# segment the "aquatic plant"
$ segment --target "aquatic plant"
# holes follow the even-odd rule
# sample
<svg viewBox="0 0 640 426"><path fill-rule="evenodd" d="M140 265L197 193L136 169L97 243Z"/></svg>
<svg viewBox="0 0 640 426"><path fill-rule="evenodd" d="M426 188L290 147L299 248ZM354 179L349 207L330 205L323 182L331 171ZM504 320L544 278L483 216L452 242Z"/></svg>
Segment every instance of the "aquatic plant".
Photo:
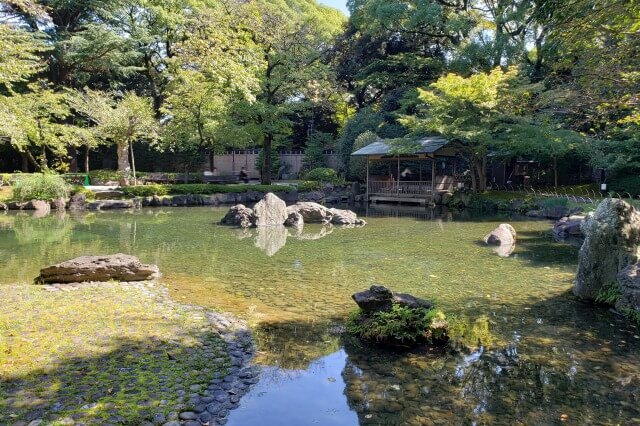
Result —
<svg viewBox="0 0 640 426"><path fill-rule="evenodd" d="M347 329L348 333L357 337L382 343L395 344L437 343L448 340L448 325L445 314L437 308L410 308L394 303L390 311L379 311L372 314L368 314L361 310L357 310L350 315L347 322Z"/></svg>

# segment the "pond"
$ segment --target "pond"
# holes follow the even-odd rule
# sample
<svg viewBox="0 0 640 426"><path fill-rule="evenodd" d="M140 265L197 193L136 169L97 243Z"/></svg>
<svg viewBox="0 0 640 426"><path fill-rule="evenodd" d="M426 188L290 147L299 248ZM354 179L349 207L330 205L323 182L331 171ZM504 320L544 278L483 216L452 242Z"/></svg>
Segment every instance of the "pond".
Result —
<svg viewBox="0 0 640 426"><path fill-rule="evenodd" d="M138 255L144 263L157 263L164 275L162 280L176 301L230 311L246 319L253 326L259 349L257 362L264 366L259 384L230 416L229 425L328 424L482 424L486 423L529 424L640 423L640 332L608 311L580 303L570 295L577 259L577 248L552 241L549 222L419 208L379 207L360 212L369 221L367 227L351 229L307 226L299 233L292 230L246 231L218 226L226 208L147 209L137 213L107 212L37 218L24 214L0 215L0 285L32 281L41 266L85 254L124 252ZM355 306L350 295L375 283L435 301L465 327L463 339L474 350L398 352L368 348L340 338L345 317ZM518 231L518 245L508 258L501 257L479 242L485 234L506 220Z"/></svg>

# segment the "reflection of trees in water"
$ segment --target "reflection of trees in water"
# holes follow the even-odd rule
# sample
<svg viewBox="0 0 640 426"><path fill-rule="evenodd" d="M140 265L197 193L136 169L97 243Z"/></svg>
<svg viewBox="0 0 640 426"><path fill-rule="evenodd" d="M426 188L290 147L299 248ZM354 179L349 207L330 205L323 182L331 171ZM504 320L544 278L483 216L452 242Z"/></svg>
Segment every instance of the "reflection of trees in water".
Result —
<svg viewBox="0 0 640 426"><path fill-rule="evenodd" d="M640 416L640 369L638 365L639 339L630 339L638 330L622 322L612 327L606 312L576 303L563 296L529 305L533 318L545 318L546 322L538 320L532 326L523 322L512 326L521 331L513 336L513 343L502 348L484 349L456 354L444 353L434 354L423 349L404 353L346 345L348 358L342 374L346 384L345 393L350 407L358 413L361 424L416 424L449 423L455 418L456 423L552 424L559 423L561 414L567 415L570 422L580 424L595 422L629 424ZM482 334L483 326L468 335Z"/></svg>
<svg viewBox="0 0 640 426"><path fill-rule="evenodd" d="M337 334L332 333L332 324L324 321L319 323L300 321L292 321L279 323L261 324L254 329L254 337L256 338L259 351L258 359L260 363L289 370L306 370L313 361L339 350L340 346L339 338Z"/></svg>

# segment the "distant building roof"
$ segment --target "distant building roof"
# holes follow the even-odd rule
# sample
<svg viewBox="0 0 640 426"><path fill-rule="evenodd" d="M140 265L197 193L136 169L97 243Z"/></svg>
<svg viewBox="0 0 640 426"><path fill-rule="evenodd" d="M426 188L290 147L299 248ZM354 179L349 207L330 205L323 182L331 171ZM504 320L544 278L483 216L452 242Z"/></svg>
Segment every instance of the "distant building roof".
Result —
<svg viewBox="0 0 640 426"><path fill-rule="evenodd" d="M416 141L420 143L421 147L414 152L414 154L431 154L439 150L447 145L450 142L440 136L427 136ZM368 156L389 155L390 149L384 140L379 140L358 150L351 154L353 156Z"/></svg>

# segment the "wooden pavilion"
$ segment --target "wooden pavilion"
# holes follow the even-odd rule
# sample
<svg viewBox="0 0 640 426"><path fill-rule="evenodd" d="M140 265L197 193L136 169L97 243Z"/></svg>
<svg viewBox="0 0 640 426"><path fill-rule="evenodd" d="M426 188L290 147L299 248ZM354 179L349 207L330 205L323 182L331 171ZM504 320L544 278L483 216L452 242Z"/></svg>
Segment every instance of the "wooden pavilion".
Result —
<svg viewBox="0 0 640 426"><path fill-rule="evenodd" d="M436 193L441 192L452 191L456 185L456 157L458 153L457 145L437 136L428 136L415 141L416 149L408 154L392 154L392 148L383 140L379 140L352 153L353 157L366 157L367 163L366 192L368 201L377 202L387 202L431 204ZM371 174L372 164L386 161L388 173L384 176ZM403 163L417 165L418 170L403 169Z"/></svg>

